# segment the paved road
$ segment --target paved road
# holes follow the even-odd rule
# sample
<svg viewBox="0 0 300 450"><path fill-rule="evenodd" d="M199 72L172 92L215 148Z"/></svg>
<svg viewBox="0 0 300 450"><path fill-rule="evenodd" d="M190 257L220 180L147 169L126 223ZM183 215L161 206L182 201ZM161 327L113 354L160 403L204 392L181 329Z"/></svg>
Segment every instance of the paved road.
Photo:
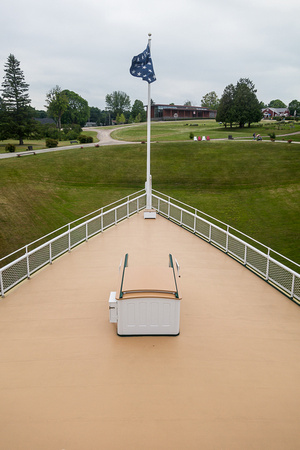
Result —
<svg viewBox="0 0 300 450"><path fill-rule="evenodd" d="M103 146L112 145L137 144L137 142L132 142L116 140L111 137L111 134L114 129L109 129L102 128L104 129L92 128L87 128L83 130L96 131L99 142L88 144L75 144L67 146L62 147L42 149L38 150L34 150L35 154L60 151L72 149L76 148L80 148L95 147L95 145ZM0 159L4 159L8 158L17 157L20 155L23 157L32 155L32 152L28 151L21 151L23 152L7 153L0 154Z"/></svg>
<svg viewBox="0 0 300 450"><path fill-rule="evenodd" d="M140 142L133 142L116 140L111 137L111 132L118 128L110 129L100 128L87 128L83 130L96 131L99 142L90 144L76 144L68 146L53 148L36 150L34 151L36 154L43 153L59 151L67 150L77 148L81 148L94 147L97 143L99 146L116 145L133 144L137 144ZM20 155L25 156L23 157L32 155L32 152L24 152L6 153L0 154L0 159L4 159L8 158L17 157ZM300 133L300 132L294 132L289 134L281 135L276 135L276 142L286 142L285 140L278 141L278 137L285 137L295 135ZM244 139L249 140L254 138L252 137L247 138L236 138L236 140L242 140ZM226 138L221 138L215 140L229 140ZM294 144L300 144L300 142L294 142ZM268 138L268 136L263 136L264 138ZM128 125L131 126L136 126L134 125Z"/></svg>

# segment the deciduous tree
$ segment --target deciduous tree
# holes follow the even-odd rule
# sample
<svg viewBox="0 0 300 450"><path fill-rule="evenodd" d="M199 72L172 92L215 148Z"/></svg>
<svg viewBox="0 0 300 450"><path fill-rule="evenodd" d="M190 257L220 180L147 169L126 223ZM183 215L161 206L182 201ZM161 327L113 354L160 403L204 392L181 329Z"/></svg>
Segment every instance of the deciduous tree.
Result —
<svg viewBox="0 0 300 450"><path fill-rule="evenodd" d="M288 106L290 113L291 116L299 116L300 114L300 102L296 100L292 100L289 104Z"/></svg>
<svg viewBox="0 0 300 450"><path fill-rule="evenodd" d="M146 112L144 108L143 102L140 100L136 99L132 107L131 113L132 119L136 122L146 121Z"/></svg>
<svg viewBox="0 0 300 450"><path fill-rule="evenodd" d="M286 108L286 106L283 101L279 100L281 99L276 99L271 101L270 102L268 106L270 107L277 108Z"/></svg>
<svg viewBox="0 0 300 450"><path fill-rule="evenodd" d="M58 85L57 85L49 91L46 95L47 111L48 115L54 119L56 123L58 128L61 129L61 119L63 114L66 110L68 106L68 100L66 96Z"/></svg>
<svg viewBox="0 0 300 450"><path fill-rule="evenodd" d="M111 94L107 94L105 99L107 107L107 108L112 114L114 118L130 110L130 99L128 95L124 92L120 91L115 91Z"/></svg>
<svg viewBox="0 0 300 450"><path fill-rule="evenodd" d="M89 118L90 112L88 102L75 92L67 90L63 90L62 92L66 97L68 102L67 107L62 116L62 123L67 124L78 124L83 127Z"/></svg>
<svg viewBox="0 0 300 450"><path fill-rule="evenodd" d="M215 91L211 91L202 97L201 104L202 107L206 107L212 109L217 110L219 105L220 100L219 99Z"/></svg>

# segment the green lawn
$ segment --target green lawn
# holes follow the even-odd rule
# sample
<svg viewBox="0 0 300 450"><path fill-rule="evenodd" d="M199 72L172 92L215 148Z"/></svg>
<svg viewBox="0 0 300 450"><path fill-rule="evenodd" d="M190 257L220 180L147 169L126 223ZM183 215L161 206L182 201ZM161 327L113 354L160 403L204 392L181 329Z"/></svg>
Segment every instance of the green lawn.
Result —
<svg viewBox="0 0 300 450"><path fill-rule="evenodd" d="M296 132L300 132L300 126L297 122L293 123L279 123L275 121L261 121L260 123L254 124L249 128L247 126L243 128L236 127L230 128L225 128L224 125L218 123L214 120L204 120L200 121L184 121L162 122L151 122L151 141L181 141L190 140L190 133L194 133L195 136L208 136L213 139L228 138L229 133L234 139L243 138L251 138L254 132L263 135L267 141L271 138L267 135L271 132L275 132L276 136L288 134ZM111 134L116 139L140 142L146 140L147 130L147 125L143 123L128 127L120 127ZM291 139L300 141L300 134L291 137Z"/></svg>
<svg viewBox="0 0 300 450"><path fill-rule="evenodd" d="M17 153L25 151L28 149L28 146L32 146L33 151L35 150L47 148L45 143L45 139L38 139L40 140L32 139L25 139L24 141L24 145L19 145L19 141L14 139L9 139L4 141L0 141L0 153L5 153L5 146L9 143L10 143L16 146L15 152ZM98 142L97 136L97 132L91 131L84 131L82 134L86 135L91 136L94 138L94 143ZM59 147L67 146L71 145L69 141L59 141L58 146Z"/></svg>
<svg viewBox="0 0 300 450"><path fill-rule="evenodd" d="M295 261L300 263L300 184L299 180L300 166L300 146L286 143L226 141L200 143L189 141L185 143L153 143L151 149L151 171L153 179L153 188L203 211L242 231ZM31 158L13 158L0 161L0 256L4 256L14 250L79 217L143 188L146 176L146 144L129 145L79 149L37 155Z"/></svg>

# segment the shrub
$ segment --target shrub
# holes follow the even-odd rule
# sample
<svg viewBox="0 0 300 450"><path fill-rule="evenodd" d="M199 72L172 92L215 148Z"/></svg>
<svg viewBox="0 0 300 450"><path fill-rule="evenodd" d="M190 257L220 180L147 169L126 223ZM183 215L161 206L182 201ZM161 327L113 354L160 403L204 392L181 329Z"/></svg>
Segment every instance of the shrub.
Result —
<svg viewBox="0 0 300 450"><path fill-rule="evenodd" d="M274 132L272 132L268 134L270 138L270 139L274 139L275 141L276 136Z"/></svg>
<svg viewBox="0 0 300 450"><path fill-rule="evenodd" d="M192 131L189 136L191 138L189 139L194 139L194 134Z"/></svg>
<svg viewBox="0 0 300 450"><path fill-rule="evenodd" d="M57 147L58 143L58 140L50 138L47 138L46 141L46 147L48 148L52 148Z"/></svg>
<svg viewBox="0 0 300 450"><path fill-rule="evenodd" d="M12 144L8 143L5 147L5 150L8 152L15 152L15 146Z"/></svg>
<svg viewBox="0 0 300 450"><path fill-rule="evenodd" d="M81 144L86 143L93 143L93 138L92 136L82 135L78 137L78 139Z"/></svg>

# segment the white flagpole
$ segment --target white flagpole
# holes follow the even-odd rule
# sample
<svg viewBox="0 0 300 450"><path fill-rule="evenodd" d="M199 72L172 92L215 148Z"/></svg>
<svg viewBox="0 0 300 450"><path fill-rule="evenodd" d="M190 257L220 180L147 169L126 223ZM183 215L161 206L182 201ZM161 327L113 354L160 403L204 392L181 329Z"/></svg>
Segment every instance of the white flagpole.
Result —
<svg viewBox="0 0 300 450"><path fill-rule="evenodd" d="M150 171L150 150L151 128L151 83L148 83L148 97L147 118L147 170L146 197L147 195L146 204L146 208L151 210L152 206L152 200L151 202L152 194L151 174ZM150 51L151 51L151 34L149 33L148 43Z"/></svg>

